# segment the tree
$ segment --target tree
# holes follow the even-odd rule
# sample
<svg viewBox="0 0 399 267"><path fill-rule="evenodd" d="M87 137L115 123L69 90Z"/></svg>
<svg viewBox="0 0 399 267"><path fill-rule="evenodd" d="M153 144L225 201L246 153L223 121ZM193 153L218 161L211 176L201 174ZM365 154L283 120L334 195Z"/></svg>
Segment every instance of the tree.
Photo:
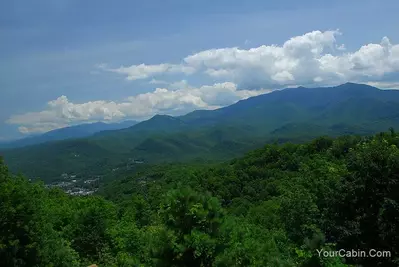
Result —
<svg viewBox="0 0 399 267"><path fill-rule="evenodd" d="M394 258L369 258L366 260L358 259L365 266L397 266L399 249L398 243L399 223L398 225L399 213L399 162L399 150L393 143L392 145L382 136L376 136L373 140L361 143L354 149L350 153L348 157L348 169L350 173L346 176L340 192L341 197L332 213L336 215L332 228L338 241L338 246L346 248L350 248L367 251L371 249L384 250L391 251Z"/></svg>
<svg viewBox="0 0 399 267"><path fill-rule="evenodd" d="M6 182L7 179L9 179L9 175L7 166L4 163L4 161L2 157L0 155L0 183Z"/></svg>
<svg viewBox="0 0 399 267"><path fill-rule="evenodd" d="M167 195L165 200L161 206L160 214L166 229L165 235L169 242L168 247L162 247L158 250L157 257L162 265L167 266L211 266L216 256L220 253L220 249L217 238L219 234L219 228L223 221L224 213L217 199L207 194L199 194L188 188L170 191Z"/></svg>
<svg viewBox="0 0 399 267"><path fill-rule="evenodd" d="M270 230L260 225L249 223L244 218L227 217L222 227L221 232L220 242L224 244L224 250L217 258L215 262L215 266L225 267L254 266L270 266L283 267L295 266L293 262L290 258L290 253L292 248L287 237L282 229L276 229Z"/></svg>
<svg viewBox="0 0 399 267"><path fill-rule="evenodd" d="M16 177L12 179L5 175L4 167L0 167L2 170L2 180L0 184L0 266L34 266L40 263L39 250L42 222L39 216L40 212L40 204L43 194L43 190L37 185L32 185L22 177Z"/></svg>
<svg viewBox="0 0 399 267"><path fill-rule="evenodd" d="M106 261L106 259L109 255L110 247L112 242L107 230L115 223L116 217L116 209L112 204L99 197L91 197L87 198L78 199L75 208L74 220L64 231L69 240L71 240L71 247L79 253L80 257L87 259L92 262L97 262Z"/></svg>
<svg viewBox="0 0 399 267"><path fill-rule="evenodd" d="M280 208L281 219L285 226L287 233L291 240L301 245L306 238L311 238L315 233L319 231L317 224L320 214L317 206L312 196L309 191L304 188L297 186L290 191L283 195L281 199L281 210Z"/></svg>

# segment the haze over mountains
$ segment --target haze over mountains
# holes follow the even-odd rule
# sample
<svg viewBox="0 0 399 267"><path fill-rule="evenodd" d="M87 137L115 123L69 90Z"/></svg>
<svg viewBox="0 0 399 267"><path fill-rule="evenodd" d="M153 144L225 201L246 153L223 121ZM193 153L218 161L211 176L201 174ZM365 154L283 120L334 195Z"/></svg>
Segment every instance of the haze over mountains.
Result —
<svg viewBox="0 0 399 267"><path fill-rule="evenodd" d="M75 138L80 138L87 137L99 132L105 131L116 130L126 128L138 123L135 121L124 121L119 123L108 123L100 122L84 124L62 128L50 131L40 135L31 136L21 139L13 141L0 143L0 148L15 148L38 144L52 141L56 141Z"/></svg>
<svg viewBox="0 0 399 267"><path fill-rule="evenodd" d="M324 88L294 88L277 91L240 101L235 104L217 110L207 111L203 110L195 111L183 116L175 117L164 115L157 115L150 119L124 129L97 133L85 138L52 142L3 151L6 161L12 170L21 171L31 177L40 177L49 182L63 172L83 174L91 174L101 172L117 166L125 166L129 160L137 159L150 163L198 160L225 160L241 155L245 152L269 142L280 141L302 142L321 135L336 136L346 134L359 134L364 135L386 130L391 127L399 128L399 90L382 90L366 85L347 83L339 86ZM52 135L68 137L68 129L61 129L62 134L52 132ZM75 135L70 138L80 137L75 132L90 135L88 131L72 131Z"/></svg>

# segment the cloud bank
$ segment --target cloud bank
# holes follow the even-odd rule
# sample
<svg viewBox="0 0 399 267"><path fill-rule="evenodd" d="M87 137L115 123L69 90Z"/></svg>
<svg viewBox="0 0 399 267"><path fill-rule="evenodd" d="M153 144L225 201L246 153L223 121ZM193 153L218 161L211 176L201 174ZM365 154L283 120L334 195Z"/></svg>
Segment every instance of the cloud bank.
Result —
<svg viewBox="0 0 399 267"><path fill-rule="evenodd" d="M145 79L151 77L174 73L190 74L201 73L216 79L227 79L239 84L251 84L254 80L264 85L326 84L350 81L360 81L367 82L399 71L399 45L393 45L387 37L383 38L380 43L364 45L354 52L346 52L345 45L338 43L337 38L342 35L338 30L333 31L313 31L300 36L293 37L280 46L276 45L264 45L249 49L241 49L237 47L206 50L186 57L182 60L182 64L173 64L165 63L157 65L136 65L105 70L125 75L126 79L131 80Z"/></svg>

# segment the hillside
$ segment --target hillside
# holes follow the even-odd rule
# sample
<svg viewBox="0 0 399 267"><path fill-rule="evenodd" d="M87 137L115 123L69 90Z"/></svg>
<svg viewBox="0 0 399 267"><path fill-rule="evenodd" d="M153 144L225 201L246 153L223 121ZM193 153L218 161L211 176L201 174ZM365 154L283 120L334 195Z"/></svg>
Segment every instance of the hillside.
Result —
<svg viewBox="0 0 399 267"><path fill-rule="evenodd" d="M113 164L126 164L129 158L138 159L147 163L156 163L182 161L204 161L224 160L239 156L261 144L272 142L304 142L321 135L338 136L345 134L354 134L367 135L386 130L391 127L399 129L399 92L395 90L382 90L366 85L348 83L336 87L320 88L293 88L277 91L240 101L230 106L212 111L195 111L183 116L175 117L160 115L125 129L98 134L82 140L69 140L6 151L2 151L12 171L20 171L31 177L40 177L47 181L53 180L66 170L85 175L95 167L97 173L107 172ZM62 146L77 147L82 143L90 145L85 152L86 146L76 149L81 158L74 158Z"/></svg>
<svg viewBox="0 0 399 267"><path fill-rule="evenodd" d="M174 164L149 166L133 174L126 174L105 185L96 195L72 197L57 189L46 189L42 184L30 183L27 179L10 175L0 159L0 224L0 266L15 266L14 262L23 262L25 266L88 266L94 263L100 266L226 266L347 267L356 266L373 267L377 266L392 267L397 266L399 249L397 242L399 207L399 135L392 131L366 137L350 136L335 138L320 137L303 144L266 145L239 158L219 164ZM365 257L355 257L345 253L328 257L321 255L318 251L341 251L365 251ZM217 131L212 134L215 140L223 141L223 132ZM174 149L155 142L155 147Z"/></svg>

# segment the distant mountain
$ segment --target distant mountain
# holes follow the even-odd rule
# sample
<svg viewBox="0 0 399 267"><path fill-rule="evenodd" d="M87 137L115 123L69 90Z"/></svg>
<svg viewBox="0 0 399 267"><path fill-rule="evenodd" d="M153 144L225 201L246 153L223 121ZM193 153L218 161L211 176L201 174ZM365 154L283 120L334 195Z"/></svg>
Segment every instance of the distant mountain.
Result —
<svg viewBox="0 0 399 267"><path fill-rule="evenodd" d="M100 122L87 124L83 124L79 125L62 128L50 131L46 133L39 135L32 136L22 139L10 142L6 142L0 143L0 148L17 148L26 146L39 144L52 141L56 141L68 139L73 139L87 137L99 132L113 130L117 130L130 127L138 123L135 121L125 121L118 123L109 123L111 124Z"/></svg>
<svg viewBox="0 0 399 267"><path fill-rule="evenodd" d="M116 164L125 164L130 159L138 159L148 163L179 161L200 159L205 160L223 160L238 156L247 151L268 142L302 142L321 135L336 136L346 134L357 134L364 135L386 130L391 127L399 129L399 90L382 90L366 85L347 83L336 87L316 88L293 88L281 90L240 101L230 106L210 111L195 111L183 116L175 117L163 115L157 115L150 119L124 129L98 133L84 139L68 140L6 151L2 152L11 169L50 180L67 171L84 174L104 172Z"/></svg>
<svg viewBox="0 0 399 267"><path fill-rule="evenodd" d="M344 123L357 125L377 120L397 118L399 114L399 108L397 104L399 100L399 92L396 90L381 90L371 86L349 83L335 87L319 88L306 88L302 87L285 89L243 100L233 105L213 111L196 111L181 117L182 120L194 124L204 125L237 124L254 126L268 133L278 128L290 123L314 123L329 126L334 123Z"/></svg>

